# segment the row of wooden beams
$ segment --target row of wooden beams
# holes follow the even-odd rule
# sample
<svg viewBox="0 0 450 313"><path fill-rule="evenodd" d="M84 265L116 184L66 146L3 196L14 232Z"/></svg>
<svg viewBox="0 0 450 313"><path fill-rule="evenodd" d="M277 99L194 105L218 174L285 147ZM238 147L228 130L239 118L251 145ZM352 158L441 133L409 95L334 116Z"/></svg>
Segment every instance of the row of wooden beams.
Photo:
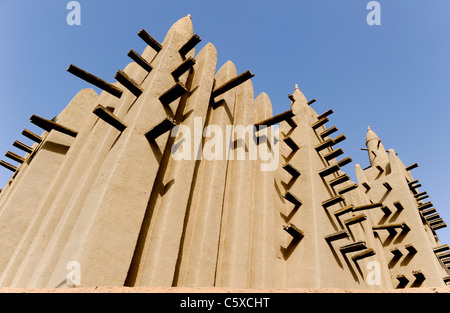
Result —
<svg viewBox="0 0 450 313"><path fill-rule="evenodd" d="M114 85L103 80L96 76L73 65L70 65L67 71L76 76L119 98L122 96L124 91ZM137 83L123 71L119 70L115 76L116 80L138 97L143 91L139 84ZM158 53L162 49L162 45L143 29L137 35ZM129 51L128 56L132 59L145 70L149 72L154 68L140 55L133 50ZM192 49L195 45L201 41L198 35L194 35L180 50L180 54L184 55ZM176 78L193 66L193 59L191 58L181 64L172 74Z"/></svg>

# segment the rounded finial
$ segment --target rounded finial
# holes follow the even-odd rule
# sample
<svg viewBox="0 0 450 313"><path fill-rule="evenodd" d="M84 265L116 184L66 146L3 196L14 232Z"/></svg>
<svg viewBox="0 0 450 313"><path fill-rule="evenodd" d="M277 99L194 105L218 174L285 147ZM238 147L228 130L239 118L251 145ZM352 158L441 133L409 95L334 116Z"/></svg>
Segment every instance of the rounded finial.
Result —
<svg viewBox="0 0 450 313"><path fill-rule="evenodd" d="M295 89L299 89L299 88L298 84L295 84Z"/></svg>

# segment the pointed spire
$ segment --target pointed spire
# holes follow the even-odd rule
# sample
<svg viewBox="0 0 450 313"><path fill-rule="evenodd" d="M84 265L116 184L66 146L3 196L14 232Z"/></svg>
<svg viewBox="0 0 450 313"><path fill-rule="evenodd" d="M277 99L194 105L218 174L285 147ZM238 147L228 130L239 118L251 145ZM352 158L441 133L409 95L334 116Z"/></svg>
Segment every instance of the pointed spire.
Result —
<svg viewBox="0 0 450 313"><path fill-rule="evenodd" d="M389 161L389 159L385 149L379 138L375 133L369 126L366 137L366 144L368 151L370 163L372 167L379 166L384 167Z"/></svg>
<svg viewBox="0 0 450 313"><path fill-rule="evenodd" d="M237 70L233 62L229 60L227 61L226 61L218 71L217 70L216 76L226 76L233 77L237 76ZM224 81L222 82L220 81L217 82L218 85L224 83L226 82Z"/></svg>
<svg viewBox="0 0 450 313"><path fill-rule="evenodd" d="M408 178L412 180L412 178L410 174L406 172L406 171L405 167L403 163L398 157L394 149L389 149L389 160L392 174L393 173L405 173L408 177Z"/></svg>
<svg viewBox="0 0 450 313"><path fill-rule="evenodd" d="M291 108L296 116L297 115L300 113L301 108L304 108L309 107L308 104L308 102L306 98L302 92L300 90L297 83L296 85L295 83L295 88L294 92L292 96L292 101Z"/></svg>
<svg viewBox="0 0 450 313"><path fill-rule="evenodd" d="M194 34L192 21L190 15L188 15L184 17L175 22L169 30L166 36L162 45L164 46L164 45L171 36L175 33L177 33L184 37L186 41L191 38Z"/></svg>
<svg viewBox="0 0 450 313"><path fill-rule="evenodd" d="M263 92L258 95L254 101L258 105L256 106L257 110L256 113L258 120L262 118L260 117L263 116L273 116L272 106L270 98L265 92ZM257 116L260 115L262 115L261 116Z"/></svg>
<svg viewBox="0 0 450 313"><path fill-rule="evenodd" d="M355 167L355 172L357 179L359 185L361 185L368 182L368 180L365 174L363 169L361 168L360 164L356 164Z"/></svg>

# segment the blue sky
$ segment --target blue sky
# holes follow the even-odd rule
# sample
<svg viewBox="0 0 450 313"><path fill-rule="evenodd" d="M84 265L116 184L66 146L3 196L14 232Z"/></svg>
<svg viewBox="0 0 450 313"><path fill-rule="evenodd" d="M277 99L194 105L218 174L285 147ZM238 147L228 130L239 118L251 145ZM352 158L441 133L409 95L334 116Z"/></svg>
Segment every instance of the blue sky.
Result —
<svg viewBox="0 0 450 313"><path fill-rule="evenodd" d="M275 115L289 109L287 94L292 92L297 82L308 99L316 98L315 110L320 114L332 107L331 123L347 136L347 140L340 145L353 160L364 168L368 165L367 153L359 149L365 147L365 137L368 124L380 136L386 149L394 148L406 165L417 163L421 166L413 171L413 176L423 184L421 191L427 191L436 208L446 222L450 223L449 169L450 141L448 94L450 87L450 0L401 0L391 1L381 0L381 26L369 26L366 22L368 0L234 1L203 1L81 0L81 26L69 26L66 22L68 1L0 0L0 93L0 152L2 156L9 150L22 154L11 145L16 139L31 144L21 133L25 127L40 134L41 131L29 122L29 117L34 114L47 118L57 115L80 89L91 86L66 72L66 68L72 63L112 83L115 73L131 61L125 54L132 48L141 53L145 46L136 33L143 28L161 42L167 31L176 20L188 14L192 15L194 30L203 40L199 48L211 41L218 49L219 67L228 60L234 61L239 73L250 69L256 76L252 79L256 95L264 91L271 97ZM446 229L437 231L443 243L450 243L450 230ZM4 186L11 174L8 170L0 168L0 185ZM354 178L353 164L343 169Z"/></svg>

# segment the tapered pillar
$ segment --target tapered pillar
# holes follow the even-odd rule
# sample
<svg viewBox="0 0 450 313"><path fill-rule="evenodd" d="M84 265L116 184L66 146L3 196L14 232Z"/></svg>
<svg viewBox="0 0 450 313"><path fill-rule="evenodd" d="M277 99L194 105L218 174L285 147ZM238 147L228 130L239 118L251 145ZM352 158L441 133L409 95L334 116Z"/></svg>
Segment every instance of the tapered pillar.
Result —
<svg viewBox="0 0 450 313"><path fill-rule="evenodd" d="M152 193L148 209L149 213L146 217L142 226L138 244L135 252L128 284L140 286L171 286L177 278L177 265L179 258L191 252L179 249L185 234L185 221L189 216L188 206L191 187L193 183L197 154L201 153L202 134L209 106L209 100L212 92L217 56L217 52L212 44L207 44L200 52L196 59L196 64L193 69L194 73L189 83L189 88L197 90L186 100L186 104L177 115L176 119L182 121L177 129L171 134L170 145L178 147L179 151L173 148L166 162L161 164ZM179 157L180 154L187 151L187 155Z"/></svg>
<svg viewBox="0 0 450 313"><path fill-rule="evenodd" d="M216 287L248 288L249 284L251 230L253 207L252 198L248 196L256 192L252 183L254 168L250 157L256 150L253 125L256 121L254 117L253 87L251 81L247 81L239 86L236 92L236 103L234 117L234 133L231 138L233 147L230 152L224 201L216 278Z"/></svg>
<svg viewBox="0 0 450 313"><path fill-rule="evenodd" d="M230 144L226 139L229 138L227 126L232 125L235 108L236 89L232 89L214 100L221 103L217 107L210 106L207 117L205 131L212 130L216 127L220 128L220 133L215 134L211 133L209 137L204 137L202 158L197 162L196 177L191 190L190 201L188 205L189 217L187 221L184 239L182 247L183 254L180 261L176 285L196 287L205 286L215 286L217 259L224 200L227 167L228 161L227 157ZM218 71L215 76L216 84L221 84L236 76L237 71L233 63L228 60ZM215 159L214 151L220 152Z"/></svg>
<svg viewBox="0 0 450 313"><path fill-rule="evenodd" d="M156 177L169 134L167 133L152 142L147 139L145 134L169 114L174 115L181 99L174 99L170 106L171 114L160 102L159 97L173 86L173 77L169 74L183 61L177 50L193 35L191 19L186 16L171 27L158 54L152 63L153 69L140 85L144 91L140 97L129 102L122 102L114 113L128 126L117 138L107 155L89 192L78 219L59 259L48 285L58 284L62 275L66 272L65 267L70 260L78 260L84 270L83 285L87 286L99 283L99 268L103 274L101 283L108 285L123 285L133 256L140 229L148 204L153 183ZM117 194L117 187L126 185L129 187ZM179 80L185 84L187 75ZM99 237L109 239L98 241Z"/></svg>
<svg viewBox="0 0 450 313"><path fill-rule="evenodd" d="M248 287L254 289L273 288L275 278L276 242L274 234L276 232L275 227L275 222L274 207L276 192L273 184L276 170L279 168L279 143L274 141L273 127L263 128L258 129L256 137L258 148L257 160L253 162L253 176L252 180L253 184L252 211L251 234L251 243ZM272 116L272 107L268 94L262 93L253 102L255 120L262 120Z"/></svg>
<svg viewBox="0 0 450 313"><path fill-rule="evenodd" d="M358 181L368 198L372 203L381 198L383 207L387 210L375 209L370 210L376 223L373 227L375 234L384 250L386 255L391 254L391 250L399 251L389 263L390 276L394 277L392 284L394 288L440 286L445 285L443 278L447 273L445 268L439 263L437 259L432 257L433 253L432 248L438 246L437 237L429 222L424 223L420 214L421 209L426 207L415 195L421 192L417 189L411 189L408 183L414 181L410 173L392 148L388 155L380 140L369 127L367 135L367 144L371 166L363 171L357 167ZM398 246L412 244L416 251L412 253L403 252ZM419 279L413 275L413 271L420 271L426 279ZM400 282L394 278L398 276L406 278Z"/></svg>
<svg viewBox="0 0 450 313"><path fill-rule="evenodd" d="M4 269L16 249L22 245L21 239L26 233L30 227L39 211L39 204L51 190L51 184L61 167L68 151L74 143L74 138L58 132L51 132L44 140L41 146L32 159L27 159L23 165L27 167L23 174L18 176L8 197L5 201L0 204L0 225L2 225L0 232L5 232L2 236L3 240L0 244L2 251L0 258L0 268ZM90 113L98 97L92 89L87 89L79 92L64 111L58 117L58 122L76 129L80 129L84 126L85 120ZM2 282L1 285L8 285Z"/></svg>
<svg viewBox="0 0 450 313"><path fill-rule="evenodd" d="M316 288L320 287L365 288L365 278L361 269L358 264L352 261L353 253L360 253L364 251L355 251L348 254L342 254L340 248L360 240L368 243L367 236L351 232L360 227L358 219L347 231L349 235L335 240L326 240L339 231L346 230L343 214L333 214L340 210L349 207L345 214L351 214L351 210L354 199L349 196L350 190L340 195L338 191L353 184L349 179L337 179L341 177L349 177L342 173L340 166L345 162L335 159L343 153L332 153L340 148L336 146L346 137L341 135L331 138L321 137L328 127L333 127L327 117L319 116L308 104L306 98L300 90L296 88L291 99L294 116L295 128L290 128L286 125L282 130L285 137L289 137L298 145L299 149L294 151L281 147L281 152L286 151L283 158L301 174L297 178L293 178L292 174L287 171L283 174L279 194L283 207L281 217L285 232L282 247L282 257L285 262L285 287L301 286ZM365 253L356 258L357 262L373 258L373 253ZM293 236L289 229L297 229L302 236ZM289 193L293 199L299 199L294 202L280 195ZM369 231L369 224L363 227ZM366 249L373 248L367 244Z"/></svg>

